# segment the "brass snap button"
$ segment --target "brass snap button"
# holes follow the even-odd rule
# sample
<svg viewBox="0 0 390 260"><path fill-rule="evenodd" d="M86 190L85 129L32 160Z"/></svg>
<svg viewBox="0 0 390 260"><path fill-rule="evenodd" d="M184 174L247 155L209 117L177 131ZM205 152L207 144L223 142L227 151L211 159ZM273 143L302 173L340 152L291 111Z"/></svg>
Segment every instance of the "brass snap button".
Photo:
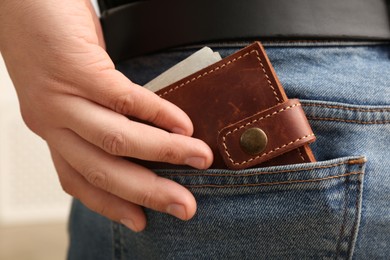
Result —
<svg viewBox="0 0 390 260"><path fill-rule="evenodd" d="M268 142L267 136L264 131L259 128L249 128L241 135L240 142L241 148L247 153L251 155L256 155L260 153L265 149Z"/></svg>

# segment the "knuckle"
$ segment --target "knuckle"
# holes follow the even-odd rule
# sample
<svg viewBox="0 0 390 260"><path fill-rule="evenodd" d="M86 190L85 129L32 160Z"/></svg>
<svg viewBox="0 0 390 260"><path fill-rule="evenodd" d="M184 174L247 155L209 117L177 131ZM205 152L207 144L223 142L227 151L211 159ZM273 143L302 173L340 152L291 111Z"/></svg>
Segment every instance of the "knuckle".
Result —
<svg viewBox="0 0 390 260"><path fill-rule="evenodd" d="M145 191L140 193L139 196L138 201L140 205L150 208L154 208L155 203L153 195L153 192L149 190L150 191Z"/></svg>
<svg viewBox="0 0 390 260"><path fill-rule="evenodd" d="M126 144L126 140L123 134L118 132L107 132L109 133L105 133L102 139L102 148L106 151L112 154L117 155L121 155L122 152L125 151Z"/></svg>
<svg viewBox="0 0 390 260"><path fill-rule="evenodd" d="M148 183L148 188L145 189L135 193L134 202L135 203L142 206L152 209L156 210L163 211L163 206L161 200L164 196L165 195L160 193L158 188L159 178L161 177L155 176L149 180Z"/></svg>
<svg viewBox="0 0 390 260"><path fill-rule="evenodd" d="M106 172L97 170L90 170L92 171L88 171L85 175L86 180L94 186L99 188L110 192L112 187L109 176L108 175Z"/></svg>
<svg viewBox="0 0 390 260"><path fill-rule="evenodd" d="M96 208L95 211L99 214L104 216L108 213L109 209L108 211L109 206L107 202L107 199L103 199Z"/></svg>
<svg viewBox="0 0 390 260"><path fill-rule="evenodd" d="M131 114L131 113L135 108L135 100L131 94L125 94L121 96L119 96L113 103L114 112L115 111L118 113L125 115Z"/></svg>
<svg viewBox="0 0 390 260"><path fill-rule="evenodd" d="M149 111L143 111L146 113L145 118L146 121L151 122L158 125L159 124L160 124L163 118L163 110L162 105L160 99L159 99L153 103L153 109L149 109Z"/></svg>
<svg viewBox="0 0 390 260"><path fill-rule="evenodd" d="M109 217L110 213L111 206L110 199L110 195L108 194L106 194L101 197L100 196L94 200L88 200L82 199L82 201L88 208L97 213L104 216Z"/></svg>
<svg viewBox="0 0 390 260"><path fill-rule="evenodd" d="M157 158L159 161L166 162L179 163L181 158L181 157L179 153L171 143L170 145L161 147L157 154Z"/></svg>

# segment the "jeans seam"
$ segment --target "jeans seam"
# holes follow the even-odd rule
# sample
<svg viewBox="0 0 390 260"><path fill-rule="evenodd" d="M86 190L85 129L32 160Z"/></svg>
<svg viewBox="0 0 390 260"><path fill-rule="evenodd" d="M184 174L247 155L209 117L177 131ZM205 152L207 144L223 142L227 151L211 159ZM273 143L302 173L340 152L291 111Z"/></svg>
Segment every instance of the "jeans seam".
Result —
<svg viewBox="0 0 390 260"><path fill-rule="evenodd" d="M314 107L319 107L337 109L348 110L352 111L365 112L390 112L390 108L359 108L347 107L335 105L314 104L312 104L314 103L303 103L302 106L307 107L305 106Z"/></svg>
<svg viewBox="0 0 390 260"><path fill-rule="evenodd" d="M349 120L337 118L330 118L314 117L308 116L307 118L311 120L317 120L330 121L334 121L350 123L367 124L386 124L390 123L390 120L376 121L378 120L373 121L369 121L353 120Z"/></svg>
<svg viewBox="0 0 390 260"><path fill-rule="evenodd" d="M355 211L355 217L352 232L354 232L350 238L349 244L348 249L349 247L348 254L348 259L352 259L354 246L354 245L351 244L355 241L355 244L357 238L359 225L360 223L360 213L359 209L361 206L361 199L362 189L361 184L362 186L362 180L358 178L359 186L358 184L356 196Z"/></svg>
<svg viewBox="0 0 390 260"><path fill-rule="evenodd" d="M243 187L247 187L266 186L281 185L286 184L305 183L312 182L316 182L345 177L353 175L364 174L363 172L350 172L343 174L334 176L330 176L322 178L311 179L307 180L299 180L301 179L291 181L275 182L256 183L248 184L241 184L221 185L212 184L192 185L182 185L191 188L226 188Z"/></svg>
<svg viewBox="0 0 390 260"><path fill-rule="evenodd" d="M275 174L291 172L308 171L318 169L325 169L340 166L346 164L350 165L357 164L361 164L365 163L365 158L363 162L362 159L353 159L355 160L350 160L342 162L329 165L310 167L304 167L297 169L285 170L275 171L261 172L242 174L221 174L215 173L217 174L209 173L163 173L160 175L165 176L186 176L184 177L191 176L205 176L226 177L244 177L260 175L271 174Z"/></svg>
<svg viewBox="0 0 390 260"><path fill-rule="evenodd" d="M344 236L347 219L348 207L349 196L348 193L348 188L345 188L345 192L344 190L345 196L344 201L343 220L342 225L341 225L339 234L339 238L336 249L336 255L335 259L338 259L340 254L341 248L341 244L343 240ZM346 182L347 185L349 181L347 177Z"/></svg>

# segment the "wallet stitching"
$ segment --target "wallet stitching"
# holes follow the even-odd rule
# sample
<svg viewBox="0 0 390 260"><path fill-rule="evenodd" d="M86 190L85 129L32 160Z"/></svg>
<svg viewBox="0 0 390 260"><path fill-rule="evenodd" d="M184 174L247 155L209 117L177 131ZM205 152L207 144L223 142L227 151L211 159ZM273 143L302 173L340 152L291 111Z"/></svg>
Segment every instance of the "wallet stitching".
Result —
<svg viewBox="0 0 390 260"><path fill-rule="evenodd" d="M317 120L332 121L336 121L350 123L367 124L385 124L390 123L390 120L379 120L369 121L353 120L349 120L337 118L330 118L316 117L312 117L308 116L307 118L311 120Z"/></svg>
<svg viewBox="0 0 390 260"><path fill-rule="evenodd" d="M366 161L361 162L357 159L353 159L353 160L344 161L342 162L329 165L327 165L312 167L305 168L305 167L297 169L289 170L270 171L266 172L261 172L242 174L223 174L201 173L187 173L183 174L179 173L165 173L161 175L170 176L204 176L225 177L244 177L260 175L271 174L275 174L291 172L309 171L319 169L326 169L339 166L348 164L349 165L353 165L358 164L363 165Z"/></svg>
<svg viewBox="0 0 390 260"><path fill-rule="evenodd" d="M229 153L228 148L226 144L226 137L231 134L243 128L260 121L266 118L268 118L280 113L302 105L299 103L295 103L297 104L294 104L274 112L253 120L252 121L237 127L235 129L231 130L224 135L223 138L223 145L225 150L225 154L227 155L229 160L235 165L241 165L245 164L262 157L270 154L277 151L278 150L284 148L293 144L301 140L309 137L314 136L314 133L309 134L281 146L273 149L267 152L262 154L239 163L234 161L232 158L231 154Z"/></svg>
<svg viewBox="0 0 390 260"><path fill-rule="evenodd" d="M253 50L256 52L257 56L256 56L259 61L260 64L265 75L265 77L266 77L270 87L271 88L276 99L278 103L280 103L280 99L279 99L275 89L272 84L272 82L271 82L269 77L265 69L261 59L257 50Z"/></svg>
<svg viewBox="0 0 390 260"><path fill-rule="evenodd" d="M224 185L212 184L191 185L187 185L183 184L185 186L191 188L226 188L243 187L247 187L266 186L270 186L277 185L301 183L316 182L345 177L353 175L364 174L363 172L348 172L350 173L340 174L342 175L331 176L320 178L305 180L294 180L290 181L272 182L259 183L237 184Z"/></svg>
<svg viewBox="0 0 390 260"><path fill-rule="evenodd" d="M286 111L295 107L301 106L301 104L300 103L297 103L293 104L284 108L283 108L261 117L253 120L249 122L235 128L236 129L231 130L227 133L224 135L226 136L235 132L239 130L252 124L262 120L273 116L279 113Z"/></svg>
<svg viewBox="0 0 390 260"><path fill-rule="evenodd" d="M314 136L314 133L311 134L307 135L306 135L288 143L281 146L273 149L266 153L264 153L261 155L251 158L240 163L236 162L232 159L231 158L230 154L226 151L225 151L229 157L229 160L235 165L242 165L248 163L252 161L260 158L275 152L281 149L291 145L301 140L305 139L309 137Z"/></svg>
<svg viewBox="0 0 390 260"><path fill-rule="evenodd" d="M273 86L267 73L258 51L257 50L253 50L251 51L246 53L238 57L228 61L225 63L201 74L192 78L181 84L171 88L158 96L162 97L172 92L177 90L190 83L196 80L221 69L226 67L226 66L231 64L255 52L257 58L264 73L270 88L274 95L276 100L277 100L279 104L280 100L278 97L278 94Z"/></svg>

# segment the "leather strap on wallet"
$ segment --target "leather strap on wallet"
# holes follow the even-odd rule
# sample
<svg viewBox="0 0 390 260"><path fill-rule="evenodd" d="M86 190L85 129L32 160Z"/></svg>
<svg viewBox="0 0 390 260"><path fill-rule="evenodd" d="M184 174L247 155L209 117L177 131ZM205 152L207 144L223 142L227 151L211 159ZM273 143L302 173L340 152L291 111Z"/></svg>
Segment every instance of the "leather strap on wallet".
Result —
<svg viewBox="0 0 390 260"><path fill-rule="evenodd" d="M102 6L115 7L102 12L101 21L108 53L114 61L120 61L128 58L166 49L191 44L209 43L217 41L258 40L345 40L390 40L389 9L389 0L244 0L153 0L145 1L117 0L118 5L103 5L109 0L101 1ZM131 4L119 5L125 2L132 2Z"/></svg>
<svg viewBox="0 0 390 260"><path fill-rule="evenodd" d="M202 140L208 144L214 153L214 161L211 168L218 168L243 169L252 167L291 164L316 161L308 144L314 141L315 137L311 129L300 103L298 99L288 99L260 43L256 42L232 55L156 92L161 97L175 104L188 114L194 125L194 137ZM189 166L180 166L154 162L136 161L150 168L184 168Z"/></svg>

